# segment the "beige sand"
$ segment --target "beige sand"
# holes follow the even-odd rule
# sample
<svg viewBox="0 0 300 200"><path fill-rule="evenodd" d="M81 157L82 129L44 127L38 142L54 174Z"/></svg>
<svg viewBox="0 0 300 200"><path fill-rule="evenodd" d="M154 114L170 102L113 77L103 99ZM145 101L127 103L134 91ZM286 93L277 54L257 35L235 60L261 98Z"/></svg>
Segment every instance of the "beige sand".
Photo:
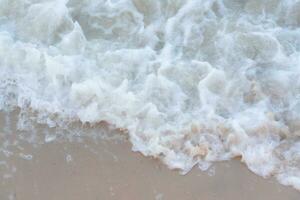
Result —
<svg viewBox="0 0 300 200"><path fill-rule="evenodd" d="M279 185L276 181L259 177L250 172L245 166L236 160L217 164L207 172L202 172L196 168L183 177L176 171L169 170L158 161L150 158L146 158L139 154L131 152L129 142L123 137L114 137L119 135L113 132L114 138L93 139L89 138L71 142L65 139L57 139L44 145L34 145L23 142L13 145L9 145L3 141L16 142L23 135L25 139L34 135L43 138L45 134L54 131L44 126L37 127L35 134L15 131L15 124L7 125L6 121L13 120L2 114L0 118L1 123L0 142L2 151L0 151L0 199L35 200L94 200L117 199L132 200L151 199L156 200L175 199L223 200L245 200L249 199L296 200L300 199L300 193L292 188ZM87 130L86 134L92 134L91 130ZM101 132L99 127L93 130ZM86 138L82 136L77 138Z"/></svg>

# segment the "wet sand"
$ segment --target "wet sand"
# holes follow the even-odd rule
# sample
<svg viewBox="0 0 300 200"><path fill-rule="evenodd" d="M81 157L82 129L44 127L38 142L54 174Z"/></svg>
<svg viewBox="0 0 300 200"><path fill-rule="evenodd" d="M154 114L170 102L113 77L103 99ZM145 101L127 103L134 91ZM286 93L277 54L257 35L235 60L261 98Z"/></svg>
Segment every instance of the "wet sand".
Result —
<svg viewBox="0 0 300 200"><path fill-rule="evenodd" d="M39 126L33 131L17 131L15 116L9 116L0 114L0 179L0 199L35 200L98 200L107 199L130 200L151 199L156 200L175 199L200 200L246 200L250 199L263 200L267 199L280 200L284 199L293 200L300 199L300 193L293 188L280 185L274 180L256 176L237 160L219 163L204 173L195 167L195 168L185 176L180 175L178 171L170 170L158 161L152 158L147 158L131 151L131 147L125 136L115 131L110 131L104 127L98 127L85 130L85 134L74 136L70 138L55 138L48 137L47 143L43 142L46 134L50 135L58 130L48 128L44 126ZM25 139L30 137L45 144L35 144ZM103 136L98 138L90 137L95 132ZM8 120L14 123L7 124Z"/></svg>

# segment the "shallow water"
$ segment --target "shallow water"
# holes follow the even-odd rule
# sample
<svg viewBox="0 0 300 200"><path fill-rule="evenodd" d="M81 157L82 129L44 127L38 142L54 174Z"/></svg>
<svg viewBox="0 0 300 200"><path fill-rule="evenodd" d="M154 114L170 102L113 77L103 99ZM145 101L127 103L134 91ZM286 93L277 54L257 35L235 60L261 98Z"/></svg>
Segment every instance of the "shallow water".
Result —
<svg viewBox="0 0 300 200"><path fill-rule="evenodd" d="M0 112L0 199L6 200L70 200L92 200L96 199L135 200L143 199L148 200L193 200L197 199L214 200L229 200L236 199L251 200L255 199L260 200L270 199L275 200L296 200L300 199L300 193L292 188L281 185L273 179L263 179L253 174L242 164L237 160L217 163L207 171L203 172L195 167L184 177L174 170L170 170L156 159L152 159L130 151L131 145L120 131L112 130L105 124L99 124L93 127L81 127L85 131L68 138L71 132L77 132L80 124L72 124L68 129L63 131L58 128L49 128L45 125L33 124L35 132L29 131L20 131L16 130L17 120L17 113L9 114ZM45 139L52 135L57 135L57 138L51 141ZM10 119L10 126L5 126L5 117ZM32 142L27 138L36 138Z"/></svg>
<svg viewBox="0 0 300 200"><path fill-rule="evenodd" d="M300 189L300 53L300 2L296 0L255 0L251 1L239 0L173 0L161 1L139 0L26 0L0 0L0 109L10 111L17 107L21 110L19 115L18 130L32 130L32 121L52 127L66 127L75 122L92 125L103 121L122 130L128 135L134 150L160 159L170 168L186 173L197 164L202 171L208 169L212 162L240 157L250 170L263 177L275 176L280 183ZM47 142L55 139L60 134L47 137ZM36 138L23 136L34 143Z"/></svg>

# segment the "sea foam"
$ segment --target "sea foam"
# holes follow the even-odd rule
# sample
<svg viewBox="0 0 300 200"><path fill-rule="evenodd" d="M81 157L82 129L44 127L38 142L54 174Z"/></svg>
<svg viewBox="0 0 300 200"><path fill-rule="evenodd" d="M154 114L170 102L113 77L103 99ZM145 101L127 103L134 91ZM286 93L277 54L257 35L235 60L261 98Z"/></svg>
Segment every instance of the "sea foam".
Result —
<svg viewBox="0 0 300 200"><path fill-rule="evenodd" d="M264 177L274 176L282 183L300 189L300 0L167 0L163 1L139 0L0 0L0 110L11 110L16 107L20 108L22 114L33 110L37 115L37 121L53 127L74 121L93 124L103 121L127 131L134 150L160 159L171 168L180 169L184 174L196 165L205 170L213 162L239 157L255 173ZM24 128L27 123L20 123L18 128Z"/></svg>

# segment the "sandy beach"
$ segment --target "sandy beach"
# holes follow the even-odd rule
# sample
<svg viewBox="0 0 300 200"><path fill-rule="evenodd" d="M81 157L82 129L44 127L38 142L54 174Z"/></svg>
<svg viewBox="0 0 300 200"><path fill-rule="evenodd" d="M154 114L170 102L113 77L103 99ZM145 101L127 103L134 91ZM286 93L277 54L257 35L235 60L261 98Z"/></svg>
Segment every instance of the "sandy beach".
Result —
<svg viewBox="0 0 300 200"><path fill-rule="evenodd" d="M159 161L131 151L131 146L124 135L117 131L110 131L104 126L89 128L81 128L84 132L80 135L64 138L65 133L61 131L61 138L50 137L56 130L39 125L35 126L34 131L16 131L16 114L10 115L2 113L0 119L1 135L0 168L0 199L19 200L97 200L107 199L128 200L153 199L157 200L180 199L192 200L196 199L203 200L248 200L252 199L261 200L270 199L279 200L284 199L295 200L300 198L300 193L292 188L283 186L271 179L264 179L252 173L239 160L218 163L205 172L195 168L186 175L182 175L177 171L169 169ZM96 138L92 136L96 131L101 137ZM35 143L30 142L29 137L35 138Z"/></svg>

